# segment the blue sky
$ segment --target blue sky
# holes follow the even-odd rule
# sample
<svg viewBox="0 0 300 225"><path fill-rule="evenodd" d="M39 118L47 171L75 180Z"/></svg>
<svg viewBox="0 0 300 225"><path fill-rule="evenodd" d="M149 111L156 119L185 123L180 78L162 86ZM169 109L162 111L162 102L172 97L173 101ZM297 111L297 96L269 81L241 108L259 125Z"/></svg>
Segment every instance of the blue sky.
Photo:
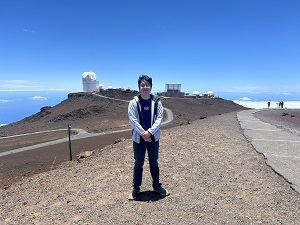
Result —
<svg viewBox="0 0 300 225"><path fill-rule="evenodd" d="M137 89L137 79L140 74L147 74L153 77L153 91L164 91L165 83L182 83L182 91L191 91L198 90L201 94L209 90L216 92L300 92L300 1L295 0L176 0L12 0L0 0L0 90L44 90L65 89L73 92L82 90L81 76L84 71L94 71L97 75L97 80L106 87L110 86Z"/></svg>

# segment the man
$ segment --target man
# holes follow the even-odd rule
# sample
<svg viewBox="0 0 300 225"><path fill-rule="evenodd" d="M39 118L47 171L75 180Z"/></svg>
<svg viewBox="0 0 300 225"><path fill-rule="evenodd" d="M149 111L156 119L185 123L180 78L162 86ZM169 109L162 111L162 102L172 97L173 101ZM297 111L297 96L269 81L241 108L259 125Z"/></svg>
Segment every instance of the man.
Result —
<svg viewBox="0 0 300 225"><path fill-rule="evenodd" d="M140 192L140 187L142 183L142 176L146 150L147 149L151 175L153 183L152 182L153 190L164 196L169 195L168 191L164 189L159 181L159 174L158 157L159 147L160 129L163 118L163 108L160 99L151 94L152 86L152 78L145 75L141 75L138 80L138 83L140 94L130 101L128 108L129 121L133 129L132 134L134 157L133 179L132 183L133 187L132 192L129 197L130 200L135 200Z"/></svg>

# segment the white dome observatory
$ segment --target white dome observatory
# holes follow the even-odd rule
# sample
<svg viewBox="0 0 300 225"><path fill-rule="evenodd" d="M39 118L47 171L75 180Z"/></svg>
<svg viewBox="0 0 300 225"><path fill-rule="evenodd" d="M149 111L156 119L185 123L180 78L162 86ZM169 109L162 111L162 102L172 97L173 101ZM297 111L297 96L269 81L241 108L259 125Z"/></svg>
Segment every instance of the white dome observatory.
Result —
<svg viewBox="0 0 300 225"><path fill-rule="evenodd" d="M200 95L199 91L195 91L191 94L198 96Z"/></svg>
<svg viewBox="0 0 300 225"><path fill-rule="evenodd" d="M96 74L93 72L84 72L82 75L83 92L91 92L98 91L99 87L99 83L96 79Z"/></svg>
<svg viewBox="0 0 300 225"><path fill-rule="evenodd" d="M214 96L214 93L212 91L208 91L205 93L209 96Z"/></svg>
<svg viewBox="0 0 300 225"><path fill-rule="evenodd" d="M102 84L99 85L99 90L103 90L104 89L104 85Z"/></svg>

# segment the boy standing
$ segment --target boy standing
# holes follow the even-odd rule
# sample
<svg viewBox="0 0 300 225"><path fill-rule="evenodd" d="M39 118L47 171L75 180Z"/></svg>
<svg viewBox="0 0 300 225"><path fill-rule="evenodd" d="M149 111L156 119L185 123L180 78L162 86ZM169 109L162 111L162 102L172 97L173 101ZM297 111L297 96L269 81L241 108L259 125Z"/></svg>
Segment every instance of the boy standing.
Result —
<svg viewBox="0 0 300 225"><path fill-rule="evenodd" d="M150 168L150 172L153 180L152 186L155 191L164 196L169 195L168 191L164 189L159 181L159 174L158 157L159 147L160 129L163 118L163 108L160 99L151 94L152 86L152 78L145 75L139 76L138 82L140 94L130 101L128 108L129 121L133 129L132 134L134 156L133 181L132 185L133 185L132 193L130 194L129 199L134 200L139 194L142 181L143 166L145 158L146 149L147 149Z"/></svg>

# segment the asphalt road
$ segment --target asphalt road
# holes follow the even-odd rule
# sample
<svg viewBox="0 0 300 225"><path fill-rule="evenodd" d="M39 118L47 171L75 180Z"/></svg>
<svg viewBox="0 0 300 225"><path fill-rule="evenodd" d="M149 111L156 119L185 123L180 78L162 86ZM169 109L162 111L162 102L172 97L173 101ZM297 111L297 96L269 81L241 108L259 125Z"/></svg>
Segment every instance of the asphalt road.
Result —
<svg viewBox="0 0 300 225"><path fill-rule="evenodd" d="M34 174L51 170L59 166L64 162L70 160L69 141L69 137L41 143L37 140L38 144L31 145L8 150L4 148L5 149L0 150L0 188L5 188L14 183L21 180L25 177L28 177ZM118 139L122 138L131 139L131 128L122 130L99 133L89 133L83 130L74 129L79 133L71 136L72 159L74 160L81 151L90 151L103 148L114 143ZM171 110L164 108L167 115L166 119L163 123L163 125L171 123L173 119L173 114ZM7 137L1 137L13 141L15 137L32 135L30 134L24 134ZM57 132L52 130L53 131L36 132L31 134L53 132Z"/></svg>
<svg viewBox="0 0 300 225"><path fill-rule="evenodd" d="M5 151L0 152L0 157L8 155L22 152L31 150L45 147L62 143L70 141L69 140L69 138L63 138L61 139L55 140L37 144L33 145ZM76 129L76 128L72 130L79 132L75 135L72 135L71 139L72 141L80 139L93 137L111 134L127 132L131 130L131 128L127 129L98 133L89 133L81 129ZM170 109L164 108L164 111L165 109L167 115L167 119L161 124L163 125L170 124L173 120L173 113ZM1 139L6 138L4 139L10 138L28 135L31 135L29 134L23 134L21 135L16 135L8 137L4 137ZM49 131L37 132L31 134L53 132L57 130L51 130L53 131Z"/></svg>

